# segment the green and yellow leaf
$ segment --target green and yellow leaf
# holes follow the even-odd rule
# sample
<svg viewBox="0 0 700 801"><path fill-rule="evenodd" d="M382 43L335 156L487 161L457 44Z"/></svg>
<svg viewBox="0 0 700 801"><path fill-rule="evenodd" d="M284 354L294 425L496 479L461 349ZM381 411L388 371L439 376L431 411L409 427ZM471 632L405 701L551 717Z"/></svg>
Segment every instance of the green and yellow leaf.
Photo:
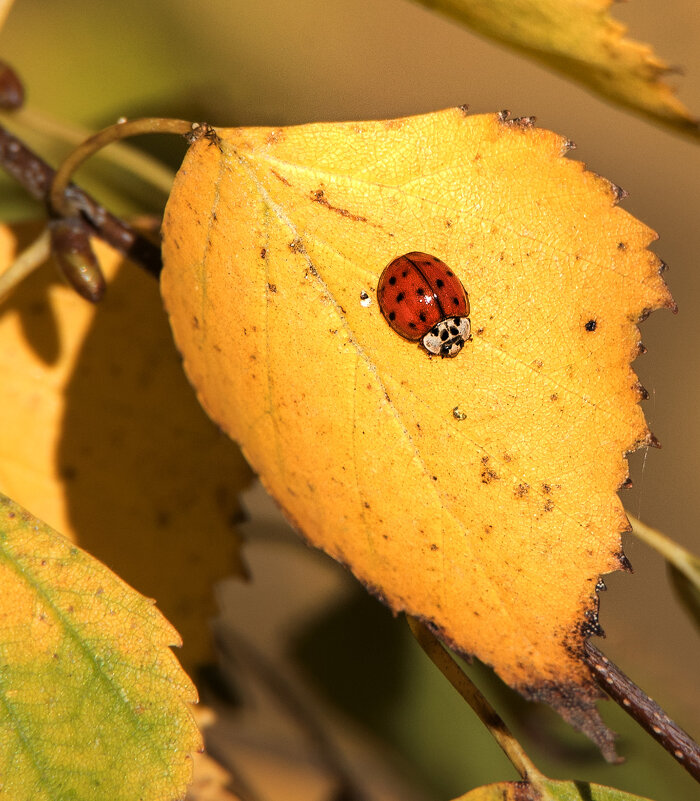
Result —
<svg viewBox="0 0 700 801"><path fill-rule="evenodd" d="M170 647L180 643L179 635L149 600L138 594L107 568L6 497L0 496L0 782L0 797L20 801L97 801L102 799L166 801L183 795L191 774L190 752L201 747L199 734L187 704L196 700L195 688L178 663Z"/></svg>
<svg viewBox="0 0 700 801"><path fill-rule="evenodd" d="M700 136L699 122L677 98L673 89L664 79L672 70L666 63L655 55L651 47L626 37L627 28L607 14L614 0L417 0L427 7L438 10L469 26L478 33L508 45L532 57L610 100L682 132L696 137Z"/></svg>

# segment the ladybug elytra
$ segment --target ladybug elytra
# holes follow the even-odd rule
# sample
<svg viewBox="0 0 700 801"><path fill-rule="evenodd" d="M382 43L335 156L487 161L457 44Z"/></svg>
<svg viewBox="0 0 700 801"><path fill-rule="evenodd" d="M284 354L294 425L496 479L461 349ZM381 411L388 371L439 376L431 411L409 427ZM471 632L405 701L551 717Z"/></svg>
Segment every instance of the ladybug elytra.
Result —
<svg viewBox="0 0 700 801"><path fill-rule="evenodd" d="M428 353L445 357L455 357L469 338L471 326L469 318L470 306L467 294L460 280L445 263L436 257L422 252L410 252L395 259L386 266L379 280L377 292L381 312L393 330L407 340L420 343Z"/></svg>

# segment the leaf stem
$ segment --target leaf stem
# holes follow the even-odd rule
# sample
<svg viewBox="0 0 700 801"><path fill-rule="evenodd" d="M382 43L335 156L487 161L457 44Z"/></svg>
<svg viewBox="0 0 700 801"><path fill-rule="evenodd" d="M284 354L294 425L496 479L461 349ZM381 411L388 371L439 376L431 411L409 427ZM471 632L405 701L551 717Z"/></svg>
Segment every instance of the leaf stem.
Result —
<svg viewBox="0 0 700 801"><path fill-rule="evenodd" d="M23 251L16 258L9 268L0 275L0 302L19 283L48 259L50 252L50 235L48 229L44 229L42 233Z"/></svg>
<svg viewBox="0 0 700 801"><path fill-rule="evenodd" d="M107 145L132 136L156 133L164 133L188 136L199 126L189 121L165 118L141 118L134 120L123 120L98 132L84 141L66 157L54 175L49 194L50 207L61 216L70 216L75 213L66 190L73 174L84 161Z"/></svg>
<svg viewBox="0 0 700 801"><path fill-rule="evenodd" d="M407 621L413 635L423 650L453 686L468 703L495 739L522 778L541 791L546 790L541 784L546 777L537 769L502 719L431 631L422 623L414 617L407 615Z"/></svg>
<svg viewBox="0 0 700 801"><path fill-rule="evenodd" d="M628 518L632 526L634 534L655 550L682 573L696 586L700 587L699 581L700 571L700 558L657 530L649 526L628 513Z"/></svg>
<svg viewBox="0 0 700 801"><path fill-rule="evenodd" d="M696 780L700 781L700 747L694 740L664 713L663 709L594 646L586 640L585 645L585 660L592 672L597 684L675 758Z"/></svg>
<svg viewBox="0 0 700 801"><path fill-rule="evenodd" d="M166 166L157 159L126 143L117 142L113 147L99 154L101 158L119 168L128 172L167 195L170 191L174 176L173 170ZM56 118L36 108L26 106L7 117L14 126L46 139L60 142L75 147L91 136L91 131L80 126Z"/></svg>

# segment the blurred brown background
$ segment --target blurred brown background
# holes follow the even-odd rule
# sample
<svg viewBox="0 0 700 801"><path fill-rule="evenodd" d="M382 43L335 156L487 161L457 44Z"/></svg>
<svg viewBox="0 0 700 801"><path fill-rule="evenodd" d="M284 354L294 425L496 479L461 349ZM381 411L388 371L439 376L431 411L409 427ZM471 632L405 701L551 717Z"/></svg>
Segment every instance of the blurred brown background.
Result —
<svg viewBox="0 0 700 801"><path fill-rule="evenodd" d="M26 84L31 105L60 118L98 129L121 116L164 115L206 120L219 125L292 124L310 121L393 117L467 103L474 113L510 108L514 115L537 115L538 124L564 134L578 145L573 155L630 192L623 207L660 232L656 251L672 267L667 277L680 309L677 317L659 311L641 326L648 353L634 365L651 396L644 409L663 448L632 457L633 489L622 496L629 511L697 552L700 548L700 423L698 419L700 317L693 304L700 299L698 206L700 175L700 146L611 106L581 88L407 0L258 0L215 0L195 5L188 0L96 0L89 4L73 0L18 0L0 36L0 54L17 67ZM636 574L608 577L609 592L602 597L601 621L608 634L602 648L696 737L700 736L700 696L696 690L700 650L696 630L671 595L662 562L644 546L628 537L625 548ZM700 11L693 0L636 1L613 7L614 16L628 23L635 39L652 42L658 54L684 70L679 96L700 114ZM274 541L287 536L284 521L259 491L248 498L251 567L286 605L293 596L294 577L275 553ZM644 756L637 783L593 760L577 768L553 767L551 776L597 778L662 799L692 798L692 786L670 760ZM223 586L221 602L238 630L260 630L266 607L255 590ZM437 780L426 766L417 768L427 784L445 797L477 782L510 777L480 764L462 772L444 765ZM417 752L429 740L437 753L440 732L425 728L430 717L401 711L401 730L419 719L423 728L414 734ZM147 141L143 145L175 166L182 152L180 143ZM434 764L460 762L460 731L449 736ZM413 684L414 693L443 692L435 682ZM655 753L655 746L641 745L631 758ZM336 579L348 596L348 580ZM156 211L162 198L147 199ZM5 182L0 190L12 196Z"/></svg>

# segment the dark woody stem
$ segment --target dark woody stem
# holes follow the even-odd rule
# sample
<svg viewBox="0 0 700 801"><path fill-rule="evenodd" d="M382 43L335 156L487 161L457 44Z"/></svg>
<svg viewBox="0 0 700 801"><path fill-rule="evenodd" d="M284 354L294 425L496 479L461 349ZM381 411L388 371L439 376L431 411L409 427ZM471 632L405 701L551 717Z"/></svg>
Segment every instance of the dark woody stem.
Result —
<svg viewBox="0 0 700 801"><path fill-rule="evenodd" d="M692 738L667 716L661 707L647 695L613 663L589 642L585 642L585 661L591 670L598 685L674 757L696 780L700 781L700 747Z"/></svg>
<svg viewBox="0 0 700 801"><path fill-rule="evenodd" d="M20 183L31 196L47 205L49 212L54 216L80 217L88 223L94 234L157 278L162 270L160 247L148 240L126 223L112 214L80 188L69 182L74 171L90 156L108 144L130 136L146 133L173 133L186 136L192 141L202 135L211 135L209 126L197 126L188 121L153 118L128 121L112 126L91 137L75 149L56 171L4 127L0 126L0 166Z"/></svg>

